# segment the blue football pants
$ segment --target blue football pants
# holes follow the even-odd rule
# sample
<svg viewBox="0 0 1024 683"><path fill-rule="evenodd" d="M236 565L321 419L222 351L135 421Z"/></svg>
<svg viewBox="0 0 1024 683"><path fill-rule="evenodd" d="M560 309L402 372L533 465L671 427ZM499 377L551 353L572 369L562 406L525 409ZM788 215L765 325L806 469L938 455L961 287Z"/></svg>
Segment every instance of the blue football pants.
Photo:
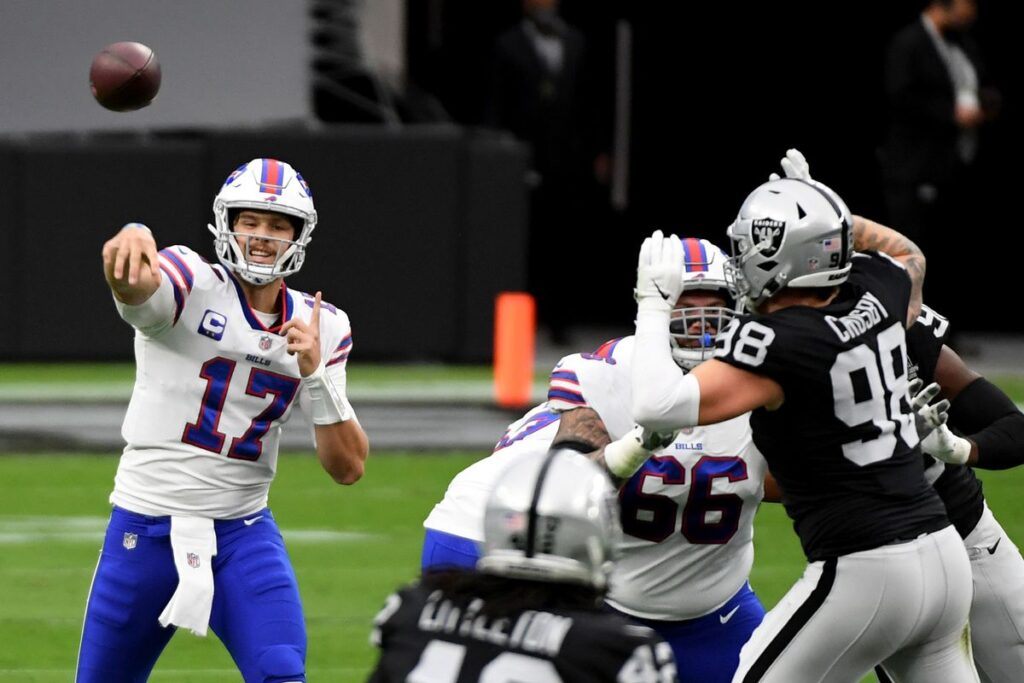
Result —
<svg viewBox="0 0 1024 683"><path fill-rule="evenodd" d="M145 516L114 507L89 595L78 662L76 683L141 683L147 680L159 656L177 629L161 627L157 619L177 587L178 580L170 545L170 518ZM213 559L214 595L209 626L230 652L246 683L282 683L305 680L306 631L296 578L278 528L268 508L247 518L215 521L218 553Z"/></svg>

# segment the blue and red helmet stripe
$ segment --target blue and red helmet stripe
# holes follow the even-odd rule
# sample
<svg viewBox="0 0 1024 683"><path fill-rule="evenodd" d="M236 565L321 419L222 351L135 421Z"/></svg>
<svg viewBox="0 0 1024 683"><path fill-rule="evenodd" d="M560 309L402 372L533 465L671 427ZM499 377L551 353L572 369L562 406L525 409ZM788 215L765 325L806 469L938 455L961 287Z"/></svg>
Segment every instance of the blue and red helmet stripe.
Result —
<svg viewBox="0 0 1024 683"><path fill-rule="evenodd" d="M275 159L263 159L260 180L260 191L264 193L279 195L282 193L284 178L284 169L281 162Z"/></svg>
<svg viewBox="0 0 1024 683"><path fill-rule="evenodd" d="M706 249L703 243L699 240L695 238L685 238L681 240L684 248L685 266L686 272L706 272L708 269L708 257Z"/></svg>

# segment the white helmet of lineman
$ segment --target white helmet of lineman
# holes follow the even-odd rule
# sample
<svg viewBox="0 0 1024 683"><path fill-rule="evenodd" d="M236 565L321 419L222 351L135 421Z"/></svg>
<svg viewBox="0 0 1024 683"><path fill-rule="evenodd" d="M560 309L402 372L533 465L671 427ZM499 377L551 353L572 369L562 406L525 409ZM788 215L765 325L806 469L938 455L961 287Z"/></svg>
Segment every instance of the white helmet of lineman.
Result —
<svg viewBox="0 0 1024 683"><path fill-rule="evenodd" d="M726 278L726 265L729 259L720 248L707 240L694 238L682 238L684 262L682 295L693 292L708 292L722 296L728 302L726 307L674 307L670 315L670 334L673 358L682 368L689 370L713 355L716 337L707 330L721 331L735 315L735 307L732 303L733 297Z"/></svg>
<svg viewBox="0 0 1024 683"><path fill-rule="evenodd" d="M781 178L764 183L748 195L728 233L733 245L733 256L727 269L727 277L735 295L751 311L784 287L831 287L845 282L850 272L853 249L852 217L845 203L835 192L821 183L794 178Z"/></svg>
<svg viewBox="0 0 1024 683"><path fill-rule="evenodd" d="M207 225L215 237L215 249L219 261L245 281L257 285L268 284L277 278L291 275L299 271L305 259L305 251L317 222L317 217L309 186L300 174L289 164L275 159L257 158L240 166L230 174L214 200L213 208L216 225ZM294 240L267 239L286 243L273 264L252 263L248 257L249 240L242 236L241 243L233 229L232 220L242 208L276 212L289 216L296 227Z"/></svg>
<svg viewBox="0 0 1024 683"><path fill-rule="evenodd" d="M615 491L606 473L596 464L576 451L555 446L545 453L537 453L524 457L505 470L488 499L485 510L483 551L477 567L480 571L512 578L551 582L580 584L605 591L621 535Z"/></svg>

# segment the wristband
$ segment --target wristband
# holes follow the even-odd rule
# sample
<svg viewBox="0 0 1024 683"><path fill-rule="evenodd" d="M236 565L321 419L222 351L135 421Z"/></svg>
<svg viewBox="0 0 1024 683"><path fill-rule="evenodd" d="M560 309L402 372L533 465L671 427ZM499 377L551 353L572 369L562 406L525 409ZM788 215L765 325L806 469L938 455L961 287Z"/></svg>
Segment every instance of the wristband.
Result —
<svg viewBox="0 0 1024 683"><path fill-rule="evenodd" d="M323 362L311 375L302 378L302 382L309 391L310 401L310 417L313 424L319 425L333 424L346 421L354 417L354 411L346 398L337 388L326 371Z"/></svg>

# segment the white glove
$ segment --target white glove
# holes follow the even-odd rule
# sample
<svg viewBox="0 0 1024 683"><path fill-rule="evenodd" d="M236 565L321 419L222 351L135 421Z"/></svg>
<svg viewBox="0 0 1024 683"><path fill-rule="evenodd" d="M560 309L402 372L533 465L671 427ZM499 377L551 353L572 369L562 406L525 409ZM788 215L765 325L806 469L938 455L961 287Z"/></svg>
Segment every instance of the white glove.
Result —
<svg viewBox="0 0 1024 683"><path fill-rule="evenodd" d="M630 478L647 460L650 456L652 451L663 448L674 442L677 432L656 432L648 430L637 424L629 433L607 445L604 451L605 464L609 471L617 477L624 480Z"/></svg>
<svg viewBox="0 0 1024 683"><path fill-rule="evenodd" d="M919 378L910 384L909 391L912 397L910 404L914 412L923 451L934 458L950 464L961 465L966 463L971 451L971 441L956 435L946 426L950 402L945 399L929 406L930 401L938 394L941 388L936 382L921 389L922 382Z"/></svg>
<svg viewBox="0 0 1024 683"><path fill-rule="evenodd" d="M803 154L795 148L788 149L786 155L780 162L786 178L794 178L806 181L811 183L812 179L809 170L809 164ZM769 181L780 180L779 173L772 173L769 177Z"/></svg>
<svg viewBox="0 0 1024 683"><path fill-rule="evenodd" d="M667 312L673 308L682 291L682 274L685 268L685 261L682 243L676 235L664 236L660 230L656 230L652 235L644 240L639 253L636 288L634 294L640 309L660 310Z"/></svg>
<svg viewBox="0 0 1024 683"><path fill-rule="evenodd" d="M916 379L908 386L910 401L910 405L915 417L918 434L922 440L926 437L940 425L945 423L950 403L945 399L934 405L929 405L942 389L935 381L922 389L923 380Z"/></svg>
<svg viewBox="0 0 1024 683"><path fill-rule="evenodd" d="M921 442L922 450L937 459L950 464L961 465L966 463L971 452L972 444L968 439L955 435L945 424L941 424L935 429Z"/></svg>

